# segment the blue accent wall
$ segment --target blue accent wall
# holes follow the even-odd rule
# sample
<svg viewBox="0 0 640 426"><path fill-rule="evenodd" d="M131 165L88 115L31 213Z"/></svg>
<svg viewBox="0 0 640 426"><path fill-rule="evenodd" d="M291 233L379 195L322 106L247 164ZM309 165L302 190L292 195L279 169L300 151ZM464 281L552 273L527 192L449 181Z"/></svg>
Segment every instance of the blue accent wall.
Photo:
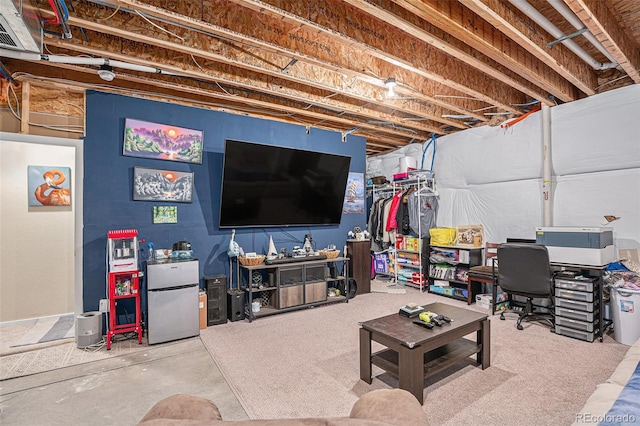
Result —
<svg viewBox="0 0 640 426"><path fill-rule="evenodd" d="M220 195L224 145L225 138L351 156L351 172L365 173L366 163L365 138L348 135L346 143L342 142L340 133L311 128L309 135L303 126L172 104L91 91L86 95L86 133L84 155L84 229L83 301L84 311L98 310L100 298L106 298L106 255L107 231L114 229L138 229L138 238L153 243L156 248L171 248L174 242L185 240L191 242L194 254L200 261L201 284L204 275L229 275L229 259L226 253L230 238L230 229L218 229ZM125 117L204 131L204 152L202 165L122 156ZM266 254L270 235L278 249L285 247L289 253L296 244L302 246L305 234L311 233L316 248L321 249L332 243L341 249L346 241L348 232L356 226L366 229L365 218L363 214L343 214L340 226L287 227L279 228L237 228L235 240L245 251ZM179 203L132 201L133 167L141 167L194 172L194 203ZM152 209L154 205L178 205L178 224L152 224ZM146 258L146 244L140 244L142 261Z"/></svg>

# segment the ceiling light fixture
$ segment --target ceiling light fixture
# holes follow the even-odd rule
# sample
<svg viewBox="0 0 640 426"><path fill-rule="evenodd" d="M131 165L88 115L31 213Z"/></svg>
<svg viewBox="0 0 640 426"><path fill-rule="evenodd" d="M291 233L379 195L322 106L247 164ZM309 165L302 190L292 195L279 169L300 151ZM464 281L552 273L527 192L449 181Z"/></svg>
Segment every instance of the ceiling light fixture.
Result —
<svg viewBox="0 0 640 426"><path fill-rule="evenodd" d="M109 65L105 64L100 66L99 70L97 72L100 78L108 82L113 81L115 77L115 72L114 74L112 67Z"/></svg>
<svg viewBox="0 0 640 426"><path fill-rule="evenodd" d="M394 96L395 96L394 87L396 86L396 82L395 78L391 77L387 78L384 84L388 88L387 97L390 98Z"/></svg>

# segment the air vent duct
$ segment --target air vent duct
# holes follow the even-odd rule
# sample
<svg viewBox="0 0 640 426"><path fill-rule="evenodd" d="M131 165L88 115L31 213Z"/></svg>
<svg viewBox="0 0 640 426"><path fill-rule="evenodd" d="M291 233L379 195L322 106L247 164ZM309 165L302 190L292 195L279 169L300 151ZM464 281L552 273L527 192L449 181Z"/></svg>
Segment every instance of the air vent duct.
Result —
<svg viewBox="0 0 640 426"><path fill-rule="evenodd" d="M37 7L30 1L15 2L14 0L0 0L0 47L27 52L42 53L42 28L39 19L26 16L23 11L25 5L30 5L29 10L38 11Z"/></svg>

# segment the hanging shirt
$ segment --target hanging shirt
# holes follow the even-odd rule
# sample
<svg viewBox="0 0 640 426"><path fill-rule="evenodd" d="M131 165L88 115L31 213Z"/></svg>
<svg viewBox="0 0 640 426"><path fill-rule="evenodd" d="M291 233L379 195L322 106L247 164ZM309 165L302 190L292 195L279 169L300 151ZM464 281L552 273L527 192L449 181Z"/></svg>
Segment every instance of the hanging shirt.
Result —
<svg viewBox="0 0 640 426"><path fill-rule="evenodd" d="M408 203L409 217L409 223L412 232L420 238L427 236L429 236L429 229L435 227L438 202L437 197L432 195L424 195L417 191L409 195Z"/></svg>

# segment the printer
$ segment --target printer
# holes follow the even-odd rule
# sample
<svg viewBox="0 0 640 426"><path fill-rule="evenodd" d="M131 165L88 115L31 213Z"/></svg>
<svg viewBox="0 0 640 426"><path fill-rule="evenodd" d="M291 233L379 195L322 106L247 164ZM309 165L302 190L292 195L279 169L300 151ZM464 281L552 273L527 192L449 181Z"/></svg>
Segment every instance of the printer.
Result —
<svg viewBox="0 0 640 426"><path fill-rule="evenodd" d="M615 260L615 251L612 228L608 227L536 227L536 243L546 245L551 262L596 266L603 266Z"/></svg>

